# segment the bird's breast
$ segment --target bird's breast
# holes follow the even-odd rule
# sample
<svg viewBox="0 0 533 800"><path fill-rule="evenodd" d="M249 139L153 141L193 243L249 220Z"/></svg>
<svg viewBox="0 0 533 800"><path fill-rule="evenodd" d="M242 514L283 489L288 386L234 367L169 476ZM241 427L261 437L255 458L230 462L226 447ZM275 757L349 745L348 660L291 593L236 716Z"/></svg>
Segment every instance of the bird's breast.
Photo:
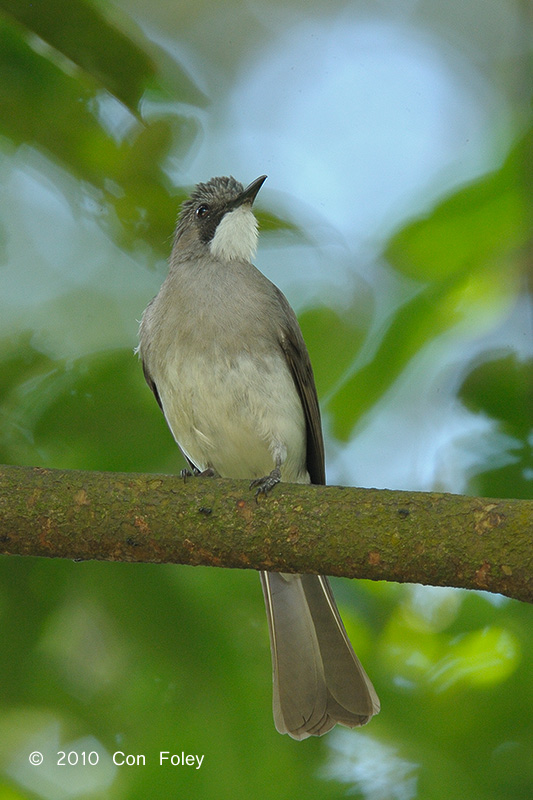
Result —
<svg viewBox="0 0 533 800"><path fill-rule="evenodd" d="M307 482L305 421L300 399L290 370L278 340L279 310L272 284L250 264L222 265L208 259L171 274L143 318L141 326L141 352L157 388L166 418L176 440L189 459L200 469L213 468L220 476L251 479L267 475L281 458L283 479Z"/></svg>
<svg viewBox="0 0 533 800"><path fill-rule="evenodd" d="M201 353L177 346L173 358L167 360L165 374L157 384L168 423L180 447L199 469L210 467L223 477L256 478L268 474L275 466L276 456L280 454L283 462L282 473L285 480L306 480L305 461L305 423L300 401L284 358L277 354L258 356L247 351L231 355L223 352L222 348L204 349Z"/></svg>

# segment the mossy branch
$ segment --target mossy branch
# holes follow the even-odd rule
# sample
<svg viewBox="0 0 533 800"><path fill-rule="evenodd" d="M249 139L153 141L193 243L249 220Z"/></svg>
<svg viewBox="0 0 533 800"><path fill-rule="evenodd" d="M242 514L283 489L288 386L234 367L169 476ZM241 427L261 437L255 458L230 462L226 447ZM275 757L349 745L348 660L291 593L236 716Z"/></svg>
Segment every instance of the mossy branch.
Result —
<svg viewBox="0 0 533 800"><path fill-rule="evenodd" d="M13 555L188 564L330 575L481 589L533 603L533 501L490 499L447 494L282 484L257 503L246 482L208 478L182 479L176 476L70 471L8 466L0 468L0 553Z"/></svg>

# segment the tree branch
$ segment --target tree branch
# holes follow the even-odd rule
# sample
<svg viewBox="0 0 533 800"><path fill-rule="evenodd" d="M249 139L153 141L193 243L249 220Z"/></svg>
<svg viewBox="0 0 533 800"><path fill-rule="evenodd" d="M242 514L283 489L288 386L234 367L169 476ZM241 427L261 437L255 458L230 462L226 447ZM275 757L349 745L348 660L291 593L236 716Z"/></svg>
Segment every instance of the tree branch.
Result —
<svg viewBox="0 0 533 800"><path fill-rule="evenodd" d="M173 563L333 575L488 590L533 603L533 501L488 499L447 494L282 484L257 503L246 482L207 478L183 480L176 476L70 471L8 466L0 468L0 554L122 561Z"/></svg>

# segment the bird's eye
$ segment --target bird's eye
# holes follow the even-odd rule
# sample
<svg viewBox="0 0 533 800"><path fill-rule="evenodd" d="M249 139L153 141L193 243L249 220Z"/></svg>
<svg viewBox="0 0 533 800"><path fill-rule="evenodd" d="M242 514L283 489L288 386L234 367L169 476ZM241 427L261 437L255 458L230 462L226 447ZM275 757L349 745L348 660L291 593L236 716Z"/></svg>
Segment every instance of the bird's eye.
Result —
<svg viewBox="0 0 533 800"><path fill-rule="evenodd" d="M195 212L197 217L200 218L206 216L209 211L209 206L205 204L203 204L197 207Z"/></svg>

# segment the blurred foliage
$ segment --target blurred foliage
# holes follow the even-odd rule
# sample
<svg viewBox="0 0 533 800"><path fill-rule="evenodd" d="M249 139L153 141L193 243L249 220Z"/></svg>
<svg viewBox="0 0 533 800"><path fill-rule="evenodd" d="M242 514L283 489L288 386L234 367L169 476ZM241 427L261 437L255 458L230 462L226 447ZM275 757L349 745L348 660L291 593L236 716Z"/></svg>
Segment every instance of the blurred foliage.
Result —
<svg viewBox="0 0 533 800"><path fill-rule="evenodd" d="M481 315L490 315L491 311L513 301L531 270L530 250L533 213L533 183L530 179L529 167L533 159L533 128L514 148L500 169L446 198L427 216L409 224L392 237L385 251L386 257L398 272L418 282L419 290L392 318L372 360L359 369L351 371L348 378L329 403L329 409L334 416L335 432L340 438L348 439L355 425L391 386L413 357L429 342L460 324L467 324ZM530 420L528 406L521 406L520 414Z"/></svg>
<svg viewBox="0 0 533 800"><path fill-rule="evenodd" d="M3 398L1 411L3 435L0 445L0 462L5 463L31 464L65 468L122 471L150 471L162 466L165 451L169 456L169 471L180 471L182 459L171 438L162 415L152 415L152 398L146 387L138 362L132 351L118 351L96 354L73 363L58 363L35 351L28 342L17 341L10 358L5 358L0 388Z"/></svg>
<svg viewBox="0 0 533 800"><path fill-rule="evenodd" d="M321 395L326 395L331 392L349 369L361 347L366 335L372 308L372 304L368 302L365 308L361 307L358 314L341 314L332 309L323 306L307 310L302 313L299 320L309 352L313 354L315 379ZM338 346L342 342L342 348Z"/></svg>
<svg viewBox="0 0 533 800"><path fill-rule="evenodd" d="M81 0L52 0L46 4L20 0L2 0L0 8L20 24L26 33L34 33L94 79L94 83L105 87L136 114L137 105L148 82L156 79L156 68L150 57L106 20L104 15L93 6Z"/></svg>
<svg viewBox="0 0 533 800"><path fill-rule="evenodd" d="M337 731L320 740L298 743L277 734L272 723L269 636L256 574L151 565L88 563L0 558L1 675L0 799L224 797L345 797L347 792L370 800L531 798L533 788L530 608L477 593L337 580L336 591L347 629L381 697L383 711L364 731ZM171 69L160 69L166 55L112 5L74 0L0 0L0 146L9 156L33 147L73 179L69 202L77 219L93 216L112 241L132 256L141 251L149 268L168 250L177 208L186 191L169 177L199 138L200 127L190 109L206 108L207 99L176 58ZM343 312L323 304L303 311L301 321L320 388L337 434L345 439L420 352L441 336L463 326L477 335L518 299L531 265L531 134L520 136L500 168L445 198L428 214L397 231L384 251L391 268L414 289L373 334L374 347L366 350L376 311L375 298L362 289ZM81 469L179 472L182 462L133 353L135 320L130 345L68 359L56 357L33 326L31 305L20 307L26 331L0 340L0 460L10 463ZM464 367L459 399L468 410L489 420L500 444L481 453L469 488L487 495L531 496L532 365L512 355L492 352ZM98 768L54 768L54 753L59 749L96 750L102 758ZM158 765L159 750L205 754L202 769ZM296 227L267 209L258 213L262 230L298 234ZM110 753L146 753L146 767L112 767ZM72 280L61 300L77 309L84 282ZM41 768L30 766L27 755L38 748L48 755ZM188 4L171 9L173 14L193 14ZM11 250L4 230L3 265ZM96 324L92 315L78 326ZM146 100L157 110L145 114Z"/></svg>
<svg viewBox="0 0 533 800"><path fill-rule="evenodd" d="M148 243L166 257L170 232L174 227L177 208L187 194L172 186L164 168L171 152L174 159L187 151L198 134L197 124L190 114L166 114L148 121L139 117L138 106L142 96L203 107L207 100L184 70L173 64L173 86L163 83L150 56L115 27L95 6L80 0L51 0L47 4L0 0L0 132L14 143L33 143L56 160L83 182L79 189L89 195L99 220L123 248L134 248ZM116 133L105 126L103 104L121 102L128 110L124 121L125 133L118 142ZM263 213L259 218L266 231L295 227L271 214Z"/></svg>
<svg viewBox="0 0 533 800"><path fill-rule="evenodd" d="M476 413L482 413L497 422L499 432L505 435L503 442L506 463L496 468L489 467L477 472L472 482L472 489L483 496L497 496L530 498L532 494L533 466L533 361L518 362L515 356L507 355L496 358L489 354L479 363L472 367L459 391L459 395L466 406Z"/></svg>
<svg viewBox="0 0 533 800"><path fill-rule="evenodd" d="M183 154L198 131L191 117L176 114L148 122L139 120L137 106L142 93L149 90L154 95L170 97L170 89L157 81L153 63L145 53L117 30L95 7L79 0L71 2L23 3L1 0L0 5L0 132L14 143L33 143L56 160L81 181L80 190L90 194L100 220L124 247L130 248L146 241L166 254L168 237L176 217L177 199L162 167L172 147ZM127 133L119 142L102 121L102 104L120 102L128 104L129 118L125 111ZM204 98L187 76L175 68L180 79L172 89L173 99L188 103L204 103Z"/></svg>

